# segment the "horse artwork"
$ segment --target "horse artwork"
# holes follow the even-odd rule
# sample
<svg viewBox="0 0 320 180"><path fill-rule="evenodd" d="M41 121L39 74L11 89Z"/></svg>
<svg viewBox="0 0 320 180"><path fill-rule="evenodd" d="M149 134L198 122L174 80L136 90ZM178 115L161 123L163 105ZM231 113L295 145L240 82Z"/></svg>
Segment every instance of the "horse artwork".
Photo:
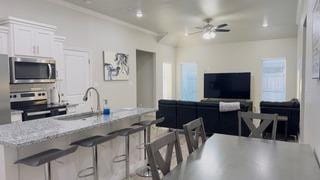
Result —
<svg viewBox="0 0 320 180"><path fill-rule="evenodd" d="M129 69L128 58L128 54L120 53L108 52L104 51L103 53L104 61L104 80L108 81L121 80L128 80L129 78Z"/></svg>

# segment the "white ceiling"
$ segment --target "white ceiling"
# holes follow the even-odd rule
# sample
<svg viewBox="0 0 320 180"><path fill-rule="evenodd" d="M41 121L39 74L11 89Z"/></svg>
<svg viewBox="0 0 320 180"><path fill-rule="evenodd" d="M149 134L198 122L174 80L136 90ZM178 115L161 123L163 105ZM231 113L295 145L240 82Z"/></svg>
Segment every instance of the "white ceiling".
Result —
<svg viewBox="0 0 320 180"><path fill-rule="evenodd" d="M93 2L89 4L82 0L64 0L69 2L98 12L160 34L168 34L163 40L164 42L181 45L189 43L205 41L201 39L200 35L184 37L185 30L191 32L196 30L192 27L202 25L203 18L212 17L214 20L214 24L224 23L228 23L231 29L231 33L219 33L216 38L209 41L216 42L233 42L270 39L296 37L297 29L295 21L296 17L297 5L298 0L88 0ZM134 15L139 8L144 12L144 17L140 19ZM268 21L269 27L263 29L262 25L264 18Z"/></svg>

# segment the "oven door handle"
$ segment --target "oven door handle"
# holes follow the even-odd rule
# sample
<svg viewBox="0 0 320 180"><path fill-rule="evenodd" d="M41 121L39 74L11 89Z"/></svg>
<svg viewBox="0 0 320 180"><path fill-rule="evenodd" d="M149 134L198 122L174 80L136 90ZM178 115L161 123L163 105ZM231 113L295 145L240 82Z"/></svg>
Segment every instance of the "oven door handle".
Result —
<svg viewBox="0 0 320 180"><path fill-rule="evenodd" d="M49 76L48 79L51 79L52 77L52 67L50 63L48 65L49 72Z"/></svg>
<svg viewBox="0 0 320 180"><path fill-rule="evenodd" d="M27 113L27 116L33 116L40 115L51 114L51 111L41 111L37 112L33 112Z"/></svg>
<svg viewBox="0 0 320 180"><path fill-rule="evenodd" d="M58 112L62 112L67 111L67 108L62 108L58 109Z"/></svg>

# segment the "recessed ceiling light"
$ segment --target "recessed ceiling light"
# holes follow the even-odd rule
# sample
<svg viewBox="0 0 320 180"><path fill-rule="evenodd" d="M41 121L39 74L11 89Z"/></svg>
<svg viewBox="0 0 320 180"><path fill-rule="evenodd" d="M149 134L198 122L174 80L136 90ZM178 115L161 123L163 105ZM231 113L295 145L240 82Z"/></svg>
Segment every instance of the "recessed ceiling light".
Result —
<svg viewBox="0 0 320 180"><path fill-rule="evenodd" d="M136 15L138 18L142 18L143 16L143 12L140 10L139 9L136 13Z"/></svg>
<svg viewBox="0 0 320 180"><path fill-rule="evenodd" d="M268 18L265 16L263 19L262 27L266 28L267 27L269 26L268 22Z"/></svg>
<svg viewBox="0 0 320 180"><path fill-rule="evenodd" d="M270 25L266 22L265 21L262 25L262 27L266 28L267 27Z"/></svg>

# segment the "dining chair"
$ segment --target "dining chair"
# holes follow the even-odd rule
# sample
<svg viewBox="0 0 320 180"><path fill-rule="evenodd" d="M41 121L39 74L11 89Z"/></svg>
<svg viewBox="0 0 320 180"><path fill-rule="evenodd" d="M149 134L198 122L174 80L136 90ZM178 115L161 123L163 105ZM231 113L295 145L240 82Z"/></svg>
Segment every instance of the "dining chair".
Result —
<svg viewBox="0 0 320 180"><path fill-rule="evenodd" d="M278 119L278 115L276 114L265 114L261 113L245 112L240 112L239 110L238 115L239 124L238 122L239 130L238 128L239 133L239 136L241 136L241 127L242 119L248 127L251 132L249 135L249 137L258 138L263 138L263 133L270 124L273 123L272 134L272 139L275 140L276 140L277 123ZM261 122L259 126L257 128L253 122L254 119L258 119L262 121Z"/></svg>
<svg viewBox="0 0 320 180"><path fill-rule="evenodd" d="M178 133L175 131L170 133L169 133L162 137L148 144L147 145L147 152L151 169L152 175L152 179L155 180L160 180L160 175L158 169L162 172L163 176L170 172L172 156L173 156L173 149L175 146L175 152L176 156L177 164L181 163L183 161L181 149L179 139ZM160 152L160 148L161 149L166 146L167 147L164 159Z"/></svg>
<svg viewBox="0 0 320 180"><path fill-rule="evenodd" d="M206 135L203 122L203 120L200 116L200 118L194 120L188 123L183 125L184 132L186 140L189 153L190 154L199 147L199 139L201 136L202 144L205 143L206 139Z"/></svg>

